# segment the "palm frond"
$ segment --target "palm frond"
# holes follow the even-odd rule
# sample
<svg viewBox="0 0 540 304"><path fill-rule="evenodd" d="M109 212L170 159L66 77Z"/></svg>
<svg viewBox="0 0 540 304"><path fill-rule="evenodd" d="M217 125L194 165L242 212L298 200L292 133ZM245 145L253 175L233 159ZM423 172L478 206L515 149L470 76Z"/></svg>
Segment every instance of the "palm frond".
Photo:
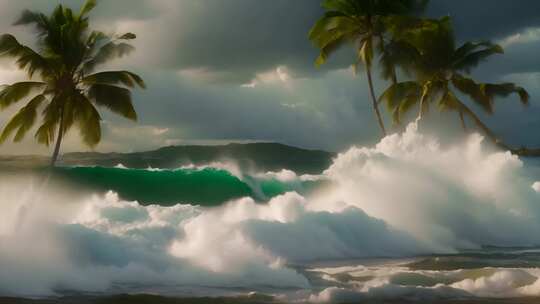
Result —
<svg viewBox="0 0 540 304"><path fill-rule="evenodd" d="M62 116L62 102L57 98L53 98L45 107L42 112L42 123L36 132L34 136L38 143L43 144L48 147L50 143L54 141L56 134L57 136L56 129Z"/></svg>
<svg viewBox="0 0 540 304"><path fill-rule="evenodd" d="M461 92L467 95L478 105L487 113L492 114L494 109L493 106L493 100L490 96L485 94L485 92L482 88L481 84L477 83L472 79L455 73L451 80L453 85Z"/></svg>
<svg viewBox="0 0 540 304"><path fill-rule="evenodd" d="M101 139L101 118L97 110L87 98L83 95L79 95L77 102L77 107L74 116L75 116L75 120L78 124L78 128L82 137L84 143L89 146L93 147L99 143Z"/></svg>
<svg viewBox="0 0 540 304"><path fill-rule="evenodd" d="M406 98L411 95L419 99L421 90L420 86L417 82L413 81L408 81L404 82L401 82L391 85L383 92L379 98L379 102L385 102L388 109L392 110L399 106L402 100Z"/></svg>
<svg viewBox="0 0 540 304"><path fill-rule="evenodd" d="M421 55L415 47L404 41L390 41L385 47L384 52L382 52L379 61L381 67L381 72L384 79L389 79L392 75L394 68L398 66L407 74L412 75L421 64L422 60Z"/></svg>
<svg viewBox="0 0 540 304"><path fill-rule="evenodd" d="M45 145L47 147L49 147L50 143L54 141L55 136L56 122L52 121L46 121L41 124L41 125L36 132L34 136L34 137L38 143Z"/></svg>
<svg viewBox="0 0 540 304"><path fill-rule="evenodd" d="M88 53L93 53L90 51L94 50L95 47L101 43L105 41L109 41L110 37L106 34L100 31L92 31L88 36L85 43L90 52Z"/></svg>
<svg viewBox="0 0 540 304"><path fill-rule="evenodd" d="M115 59L120 58L129 54L135 49L132 45L125 43L121 43L109 42L101 47L94 56L83 64L82 69L85 73L90 73L95 70L96 67L109 61Z"/></svg>
<svg viewBox="0 0 540 304"><path fill-rule="evenodd" d="M499 84L487 83L477 83L470 78L465 77L456 73L452 78L452 83L457 89L470 97L473 101L484 109L487 113L492 114L494 110L494 99L497 97L506 97L512 94L517 94L519 97L522 104L526 105L528 104L529 96L528 92L523 88L511 83L503 83Z"/></svg>
<svg viewBox="0 0 540 304"><path fill-rule="evenodd" d="M14 84L3 87L0 91L0 110L5 108L21 100L29 95L33 90L42 89L47 85L42 82L19 82Z"/></svg>
<svg viewBox="0 0 540 304"><path fill-rule="evenodd" d="M141 88L146 88L145 84L141 77L131 72L127 71L108 71L106 72L102 72L90 75L83 78L82 82L87 85L98 84L119 85L123 85L132 88L138 86Z"/></svg>
<svg viewBox="0 0 540 304"><path fill-rule="evenodd" d="M455 70L462 70L468 73L471 69L475 67L481 62L491 56L496 54L500 54L505 53L501 46L484 41L479 43L468 42L463 45L455 51L452 65Z"/></svg>
<svg viewBox="0 0 540 304"><path fill-rule="evenodd" d="M129 32L124 34L123 34L118 37L117 39L122 40L132 40L137 38L137 36L133 33Z"/></svg>
<svg viewBox="0 0 540 304"><path fill-rule="evenodd" d="M355 5L354 1L346 0L324 0L322 4L322 7L329 11L349 12L351 13L356 12L354 11L358 8Z"/></svg>
<svg viewBox="0 0 540 304"><path fill-rule="evenodd" d="M417 71L423 74L431 74L442 69L448 68L449 64L453 60L455 39L453 33L450 19L445 17L437 20L425 19L418 22L405 30L400 28L396 29L395 40L405 45L410 49L415 49L420 56L416 59L414 67Z"/></svg>
<svg viewBox="0 0 540 304"><path fill-rule="evenodd" d="M87 0L83 5L79 13L79 18L81 18L85 16L96 7L97 3L96 0Z"/></svg>
<svg viewBox="0 0 540 304"><path fill-rule="evenodd" d="M131 96L130 90L120 87L104 84L93 84L88 91L88 95L89 99L99 106L102 106L107 108L113 112L131 120L137 120L137 115L133 106Z"/></svg>
<svg viewBox="0 0 540 304"><path fill-rule="evenodd" d="M356 27L353 19L339 12L328 12L315 23L308 34L308 38L313 42L316 42L329 32L343 28L349 28ZM317 45L321 45L318 42Z"/></svg>
<svg viewBox="0 0 540 304"><path fill-rule="evenodd" d="M506 97L512 94L516 94L519 96L520 100L523 105L528 105L529 95L527 91L522 87L518 86L513 83L504 83L498 84L486 83L481 85L481 89L485 94L491 98L498 97Z"/></svg>
<svg viewBox="0 0 540 304"><path fill-rule="evenodd" d="M335 52L344 45L348 43L348 41L344 39L339 39L332 42L333 43L328 43L325 47L320 49L320 52L318 56L315 61L315 66L318 67L326 63L331 54Z"/></svg>
<svg viewBox="0 0 540 304"><path fill-rule="evenodd" d="M420 99L421 89L420 85L416 82L412 81L408 81L406 82L401 82L390 85L390 86L379 98L379 102L385 102L387 107L388 111L392 113L393 121L396 124L400 124L402 118L414 105L418 103Z"/></svg>
<svg viewBox="0 0 540 304"><path fill-rule="evenodd" d="M34 25L36 29L39 36L44 36L47 32L49 25L48 17L45 14L28 10L24 10L19 18L15 21L13 25Z"/></svg>
<svg viewBox="0 0 540 304"><path fill-rule="evenodd" d="M26 69L29 77L32 78L33 74L37 71L39 71L43 74L48 72L49 66L48 61L38 53L30 48L19 43L16 38L12 35L8 34L0 35L0 56L5 57L11 57L15 58L17 64L20 69Z"/></svg>
<svg viewBox="0 0 540 304"><path fill-rule="evenodd" d="M413 109L414 106L418 104L420 99L418 96L413 95L409 95L402 99L402 100L398 107L395 108L393 112L393 119L394 123L399 124L401 124L402 120L403 117L409 112Z"/></svg>
<svg viewBox="0 0 540 304"><path fill-rule="evenodd" d="M461 102L459 100L451 90L447 89L442 95L440 99L439 98L438 106L440 111L446 111L459 110Z"/></svg>
<svg viewBox="0 0 540 304"><path fill-rule="evenodd" d="M13 132L17 131L14 138L14 142L18 142L22 140L27 132L31 129L34 124L36 120L37 114L37 109L41 104L46 99L44 95L38 95L31 99L27 105L20 109L6 125L0 135L0 144L6 141L10 136Z"/></svg>

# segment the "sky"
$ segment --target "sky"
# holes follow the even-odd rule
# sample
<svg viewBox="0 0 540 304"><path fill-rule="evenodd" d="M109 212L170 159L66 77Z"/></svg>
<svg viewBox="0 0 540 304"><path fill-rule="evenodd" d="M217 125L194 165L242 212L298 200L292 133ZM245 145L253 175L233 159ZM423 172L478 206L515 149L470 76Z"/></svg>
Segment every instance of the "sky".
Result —
<svg viewBox="0 0 540 304"><path fill-rule="evenodd" d="M322 68L316 68L313 63L318 53L306 37L310 27L321 14L320 1L316 0L102 0L91 16L92 27L111 33L134 32L138 37L133 43L137 50L128 57L113 62L102 69L129 69L141 75L147 83L148 89L134 91L134 103L140 119L135 123L104 113L102 142L93 150L126 152L149 150L163 146L189 144L216 144L234 142L271 141L303 147L340 151L352 145L372 144L380 138L363 74L353 75L350 65L354 60L351 48L342 50ZM531 94L531 106L522 108L515 97L498 101L494 116L482 116L505 140L515 145L540 146L540 87L540 0L474 0L432 0L426 14L431 17L452 16L458 41L489 39L502 45L506 54L495 56L472 73L479 81L512 81L524 86ZM49 12L60 2L78 9L83 1L0 0L0 32L15 34L23 43L32 44L32 29L11 25L24 8ZM7 142L0 146L0 154L48 154L50 149L35 143L31 132L22 143ZM1 59L0 64L0 85L25 79L24 73L17 71L9 60ZM436 129L445 130L459 125L455 116L433 112L429 116ZM63 151L86 151L79 138L77 130L71 130L64 143ZM0 112L0 127L17 109L17 105ZM375 90L381 93L389 83L376 79ZM392 124L385 113L387 124Z"/></svg>

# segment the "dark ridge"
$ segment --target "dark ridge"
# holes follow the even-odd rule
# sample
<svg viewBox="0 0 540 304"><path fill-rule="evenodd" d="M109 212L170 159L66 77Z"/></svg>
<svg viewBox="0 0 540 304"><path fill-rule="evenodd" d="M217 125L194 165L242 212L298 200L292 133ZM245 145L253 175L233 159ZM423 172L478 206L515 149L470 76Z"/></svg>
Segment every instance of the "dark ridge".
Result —
<svg viewBox="0 0 540 304"><path fill-rule="evenodd" d="M63 156L60 164L68 166L78 165L111 167L120 163L131 168L177 168L181 166L191 164L200 165L218 161L233 161L243 168L265 171L278 171L282 169L289 169L301 174L316 174L320 173L330 166L334 153L318 150L309 150L276 143L250 143L246 144L232 144L217 146L173 146L165 147L152 151L128 153L106 153L88 152L68 153Z"/></svg>

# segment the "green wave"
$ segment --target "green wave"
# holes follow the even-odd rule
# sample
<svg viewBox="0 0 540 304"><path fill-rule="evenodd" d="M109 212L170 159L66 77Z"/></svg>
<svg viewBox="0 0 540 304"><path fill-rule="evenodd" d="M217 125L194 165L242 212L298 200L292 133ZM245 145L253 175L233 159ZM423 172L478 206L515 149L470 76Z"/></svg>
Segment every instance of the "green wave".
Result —
<svg viewBox="0 0 540 304"><path fill-rule="evenodd" d="M225 170L211 168L197 169L153 170L98 167L65 167L55 169L55 175L70 183L74 183L86 189L103 192L111 190L117 193L122 199L136 201L145 205L151 204L170 205L179 203L209 206L215 206L236 198L245 197L250 197L262 202L278 195L291 191L303 193L313 190L318 186L319 182L297 182L285 183L275 179L259 179L249 176L242 180Z"/></svg>

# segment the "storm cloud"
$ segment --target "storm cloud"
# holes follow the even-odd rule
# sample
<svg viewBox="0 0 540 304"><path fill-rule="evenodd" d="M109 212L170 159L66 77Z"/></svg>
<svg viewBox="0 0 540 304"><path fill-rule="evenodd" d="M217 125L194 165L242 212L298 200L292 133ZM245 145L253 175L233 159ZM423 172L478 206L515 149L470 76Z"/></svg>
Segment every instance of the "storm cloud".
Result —
<svg viewBox="0 0 540 304"><path fill-rule="evenodd" d="M129 57L111 63L108 68L128 68L140 74L148 84L147 91L136 91L134 97L140 120L136 125L106 113L103 141L96 149L102 151L126 151L152 149L161 146L196 142L217 143L232 141L274 141L306 147L339 150L353 144L373 143L380 135L370 106L363 74L354 77L348 65L354 60L351 50L343 50L321 69L315 68L313 62L318 53L307 38L309 28L322 12L318 0L279 0L267 1L245 0L116 0L101 1L92 15L94 27L110 32L135 32L138 37L134 44L138 50ZM523 133L523 128L540 127L539 110L536 97L540 95L540 68L537 57L540 47L540 2L533 0L513 1L509 0L497 1L432 0L426 14L431 17L450 15L454 21L457 40L490 39L505 45L506 54L494 57L474 73L481 79L492 81L517 81L531 92L532 105L524 110L512 99L500 103L497 115L485 119L510 142L540 145L540 138L531 132ZM50 1L28 0L12 1L0 0L0 31L14 33L27 43L32 43L31 29L10 26L24 7L48 12L60 2L75 8L81 5L82 0ZM49 151L33 143L31 135L21 144L7 143L0 147L0 154L25 152L44 153ZM24 77L5 59L0 64L0 83L8 83ZM65 151L84 150L74 129L66 142ZM0 113L0 126L4 123L16 108ZM376 91L381 92L388 84L377 80ZM453 120L434 114L434 120Z"/></svg>

